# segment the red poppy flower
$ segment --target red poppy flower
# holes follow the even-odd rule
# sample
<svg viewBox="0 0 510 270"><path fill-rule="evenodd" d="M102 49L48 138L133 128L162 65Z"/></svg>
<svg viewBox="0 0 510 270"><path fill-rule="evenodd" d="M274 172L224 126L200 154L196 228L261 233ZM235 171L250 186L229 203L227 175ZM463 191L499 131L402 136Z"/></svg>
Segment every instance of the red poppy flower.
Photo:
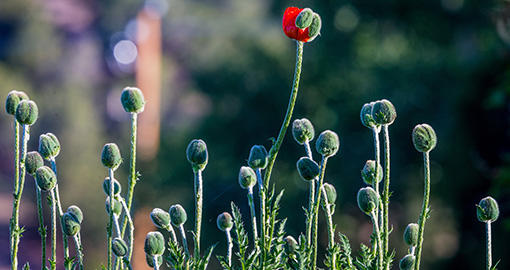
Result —
<svg viewBox="0 0 510 270"><path fill-rule="evenodd" d="M310 39L309 32L309 28L301 29L297 27L295 23L296 19L299 14L303 9L295 7L288 7L285 11L283 17L282 24L282 28L286 36L292 39L298 40L299 41L306 42Z"/></svg>

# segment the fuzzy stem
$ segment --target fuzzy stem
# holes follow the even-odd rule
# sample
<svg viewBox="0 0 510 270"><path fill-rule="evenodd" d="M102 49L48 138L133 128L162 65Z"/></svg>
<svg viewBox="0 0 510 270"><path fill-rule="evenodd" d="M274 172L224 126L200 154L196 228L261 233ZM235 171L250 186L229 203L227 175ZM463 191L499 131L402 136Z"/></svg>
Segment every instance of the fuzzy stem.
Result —
<svg viewBox="0 0 510 270"><path fill-rule="evenodd" d="M374 227L375 232L377 240L378 258L378 264L377 269L382 269L383 267L383 248L381 240L381 233L379 229L379 225L376 222L376 215L375 211L372 211L370 215L371 218L373 223L375 224Z"/></svg>
<svg viewBox="0 0 510 270"><path fill-rule="evenodd" d="M195 239L194 256L196 259L200 257L200 244L201 226L202 218L203 196L203 191L202 170L200 169L194 171L194 178L195 206Z"/></svg>
<svg viewBox="0 0 510 270"><path fill-rule="evenodd" d="M130 245L128 256L128 261L131 261L132 256L133 252L134 231L134 224L128 208L125 201L122 197L120 197L120 201L124 210L126 216L126 220L127 220L130 227L129 234L129 247ZM171 234L174 240L174 242L176 242L176 238L174 230L169 225Z"/></svg>
<svg viewBox="0 0 510 270"><path fill-rule="evenodd" d="M424 186L425 184L424 191L424 196L421 214L420 213L419 221L418 244L415 250L416 263L415 264L415 270L419 270L423 241L425 222L427 218L429 210L430 183L430 165L429 152L423 153L424 161Z"/></svg>
<svg viewBox="0 0 510 270"><path fill-rule="evenodd" d="M315 185L316 179L313 180L308 182L310 183L309 190L309 203L308 216L306 222L307 223L306 234L307 243L311 244L311 238L313 219L313 215L311 214L315 203ZM305 140L304 144L305 151L308 157L313 160L312 152L310 146L309 141Z"/></svg>
<svg viewBox="0 0 510 270"><path fill-rule="evenodd" d="M486 230L487 246L486 248L487 256L486 260L487 268L485 269L490 270L492 266L492 261L491 238L491 221L487 221L489 222L486 222Z"/></svg>
<svg viewBox="0 0 510 270"><path fill-rule="evenodd" d="M109 168L108 171L109 172L110 184L109 205L110 203L109 216L109 223L107 227L107 269L112 269L112 248L113 222L114 200L113 195L114 197L114 184L113 186L114 180L114 173L113 169Z"/></svg>
<svg viewBox="0 0 510 270"><path fill-rule="evenodd" d="M329 248L333 248L335 244L335 238L334 240L335 231L332 219L333 214L331 210L332 205L327 202L327 197L326 192L324 186L322 186L321 189L323 203L325 212L325 216L327 221L328 233L328 246ZM331 262L331 270L336 270L336 253L333 253L332 259Z"/></svg>
<svg viewBox="0 0 510 270"><path fill-rule="evenodd" d="M255 208L253 191L253 187L249 187L247 196L250 209L251 218L253 231L254 245L256 248L257 246L258 233L257 230L257 224L256 213Z"/></svg>
<svg viewBox="0 0 510 270"><path fill-rule="evenodd" d="M233 244L231 236L230 229L228 229L225 231L226 235L228 244L227 256L228 260L228 265L231 266L232 266L232 252Z"/></svg>
<svg viewBox="0 0 510 270"><path fill-rule="evenodd" d="M376 126L375 125L372 129L374 144L375 164L376 162L375 175L375 180L372 185L372 186L378 195L382 197L380 193L379 186L379 182L378 180L380 176L379 177L380 157L380 141L379 139L380 127ZM379 201L379 203L376 207L376 218L375 222L381 226L383 226L383 210L382 201ZM374 248L372 249L372 253L375 257L377 250L378 249ZM375 231L375 226L374 229Z"/></svg>
<svg viewBox="0 0 510 270"><path fill-rule="evenodd" d="M315 204L313 212L314 227L313 230L313 262L312 266L314 270L317 269L317 249L318 227L318 216L320 200L321 192L321 188L323 184L324 175L325 173L325 169L327 162L328 157L324 156L323 155L321 163L319 178L317 179L316 188Z"/></svg>
<svg viewBox="0 0 510 270"><path fill-rule="evenodd" d="M64 214L63 211L60 199L58 184L57 182L53 191L54 192L55 192L56 203L59 215L62 233L64 252L64 261L67 261L69 258L69 253L68 240L66 235L64 231L64 226L62 218ZM55 175L57 175L57 169L56 162L54 158L53 157L50 161L53 172L54 171ZM68 265L66 264L65 263L66 270ZM58 180L58 175L57 178Z"/></svg>
<svg viewBox="0 0 510 270"><path fill-rule="evenodd" d="M179 229L181 234L183 246L185 250L187 256L190 257L190 255L188 247L187 240L184 228L185 227L181 224L179 227Z"/></svg>
<svg viewBox="0 0 510 270"><path fill-rule="evenodd" d="M14 116L14 125L15 135L14 152L15 174L13 193L14 200L16 200L16 195L18 194L19 180L19 155L20 151L19 147L20 147L19 143L20 137L20 125ZM17 269L17 257L13 257L15 235L14 234L15 223L18 224L17 216L15 216L15 211L13 205L13 210L12 217L10 223L10 251L12 270Z"/></svg>
<svg viewBox="0 0 510 270"><path fill-rule="evenodd" d="M37 206L38 210L39 228L39 232L41 239L41 269L44 270L46 269L46 230L44 226L44 219L42 201L42 197L41 190L37 184L34 177L34 180L36 191Z"/></svg>
<svg viewBox="0 0 510 270"><path fill-rule="evenodd" d="M130 169L129 182L129 186L127 194L127 202L128 212L132 211L131 210L133 200L134 190L135 186L137 182L136 167L136 154L137 132L137 113L131 113L131 138L130 161ZM121 237L124 237L125 231L127 227L128 220L124 217L121 234Z"/></svg>
<svg viewBox="0 0 510 270"><path fill-rule="evenodd" d="M75 245L79 267L80 270L83 270L83 256L81 242L80 243L79 233L73 236L73 237Z"/></svg>
<svg viewBox="0 0 510 270"><path fill-rule="evenodd" d="M265 212L266 208L265 204L266 200L266 188L263 182L263 181L260 168L259 168L255 170L256 173L259 190L260 204L260 230L262 241L262 252L266 251L265 250L266 232L266 214Z"/></svg>
<svg viewBox="0 0 510 270"><path fill-rule="evenodd" d="M115 213L113 216L113 220L115 231L116 236L119 237L120 237L121 233L118 217ZM122 257L119 257L114 254L115 255L115 259L113 263L113 269L118 269L121 264L122 264L121 259L122 261ZM112 245L113 246L113 243L112 241ZM111 182L113 182L112 180ZM112 249L114 248L112 247Z"/></svg>
<svg viewBox="0 0 510 270"><path fill-rule="evenodd" d="M384 168L385 166L384 178L383 201L383 225L382 229L383 253L385 256L388 252L389 240L389 196L390 174L390 143L388 127L390 125L383 125L384 147L385 163ZM389 264L387 264L385 269L389 269Z"/></svg>
<svg viewBox="0 0 510 270"><path fill-rule="evenodd" d="M57 238L56 233L57 235L56 224L56 211L57 213L56 206L56 201L55 196L53 191L50 191L51 201L51 223L52 237L51 244L52 250L51 257L51 261L50 266L51 264L51 269L54 270L56 269L56 242Z"/></svg>

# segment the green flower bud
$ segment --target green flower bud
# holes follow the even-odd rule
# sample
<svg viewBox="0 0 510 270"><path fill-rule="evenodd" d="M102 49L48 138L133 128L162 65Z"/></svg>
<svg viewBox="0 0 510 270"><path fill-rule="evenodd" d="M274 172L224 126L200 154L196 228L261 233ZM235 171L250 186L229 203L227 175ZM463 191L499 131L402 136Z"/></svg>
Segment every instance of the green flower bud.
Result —
<svg viewBox="0 0 510 270"><path fill-rule="evenodd" d="M44 161L40 154L36 151L32 151L27 153L25 161L25 165L27 173L34 175L37 169L43 166L44 166Z"/></svg>
<svg viewBox="0 0 510 270"><path fill-rule="evenodd" d="M160 232L156 231L152 231L154 232L149 232L146 236L144 248L146 254L153 256L158 256L163 255L165 248L165 241L163 236Z"/></svg>
<svg viewBox="0 0 510 270"><path fill-rule="evenodd" d="M22 100L27 100L29 99L27 95L24 92L20 91L13 90L8 93L6 100L5 107L6 107L6 111L8 114L15 115L16 113L16 109L19 104Z"/></svg>
<svg viewBox="0 0 510 270"><path fill-rule="evenodd" d="M295 253L298 249L298 242L293 237L289 235L284 238L285 244L285 250L287 254L291 254Z"/></svg>
<svg viewBox="0 0 510 270"><path fill-rule="evenodd" d="M169 227L170 225L170 214L167 212L159 208L154 208L150 214L150 217L155 226L160 229L165 229Z"/></svg>
<svg viewBox="0 0 510 270"><path fill-rule="evenodd" d="M229 213L225 212L224 212L217 216L217 226L221 231L225 231L230 230L233 226L233 221L232 217Z"/></svg>
<svg viewBox="0 0 510 270"><path fill-rule="evenodd" d="M73 236L77 234L80 230L80 224L73 214L66 212L62 217L62 221L63 229L64 233L68 236Z"/></svg>
<svg viewBox="0 0 510 270"><path fill-rule="evenodd" d="M117 199L113 199L113 202L114 206L113 211L114 215L118 216L121 214L122 210L122 204ZM108 197L106 198L105 207L106 211L109 215L110 211L110 197Z"/></svg>
<svg viewBox="0 0 510 270"><path fill-rule="evenodd" d="M174 226L178 227L183 224L187 221L187 215L185 209L179 204L175 204L177 205L172 205L169 210L170 218L171 222Z"/></svg>
<svg viewBox="0 0 510 270"><path fill-rule="evenodd" d="M245 189L247 189L254 186L257 182L257 178L256 174L253 169L247 166L242 166L240 169L238 178L240 186Z"/></svg>
<svg viewBox="0 0 510 270"><path fill-rule="evenodd" d="M16 109L16 119L20 124L29 125L33 125L36 121L38 117L38 108L35 102L30 100L21 100Z"/></svg>
<svg viewBox="0 0 510 270"><path fill-rule="evenodd" d="M333 185L332 185L328 183L324 183L323 185L326 195L327 203L330 204L334 204L337 198L337 194L336 190Z"/></svg>
<svg viewBox="0 0 510 270"><path fill-rule="evenodd" d="M153 256L146 254L146 261L149 267L154 268ZM163 257L161 256L156 256L156 261L158 265L158 267L162 265L163 261Z"/></svg>
<svg viewBox="0 0 510 270"><path fill-rule="evenodd" d="M365 126L369 128L372 128L377 125L375 122L375 121L372 116L372 111L374 103L375 102L371 102L369 103L365 103L362 108L360 114L361 123Z"/></svg>
<svg viewBox="0 0 510 270"><path fill-rule="evenodd" d="M376 171L375 166L376 168L376 162L373 160L367 160L361 172L361 175L364 182L369 185L373 185L376 177ZM381 182L383 178L383 170L381 165L379 163L378 170L377 179L377 183Z"/></svg>
<svg viewBox="0 0 510 270"><path fill-rule="evenodd" d="M74 205L70 205L72 206L69 206L66 212L73 216L74 216L75 219L81 224L83 220L83 214L81 210L78 206Z"/></svg>
<svg viewBox="0 0 510 270"><path fill-rule="evenodd" d="M404 232L403 237L405 243L410 246L417 246L418 242L418 238L419 228L418 224L414 223L409 223Z"/></svg>
<svg viewBox="0 0 510 270"><path fill-rule="evenodd" d="M385 99L377 101L373 104L372 113L372 117L377 125L388 125L392 124L395 120L397 116L397 114L394 105L389 101Z"/></svg>
<svg viewBox="0 0 510 270"><path fill-rule="evenodd" d="M321 18L317 13L313 13L313 17L312 22L308 29L309 31L308 36L309 34L310 39L306 42L310 42L314 40L320 33L321 27L322 25Z"/></svg>
<svg viewBox="0 0 510 270"><path fill-rule="evenodd" d="M300 119L298 119L294 120L292 127L292 133L294 138L299 144L303 145L305 142L313 140L315 133L314 128L312 124L308 119L304 118Z"/></svg>
<svg viewBox="0 0 510 270"><path fill-rule="evenodd" d="M265 147L261 145L255 145L251 148L248 160L248 164L251 168L256 169L263 169L267 166L268 162L268 153Z"/></svg>
<svg viewBox="0 0 510 270"><path fill-rule="evenodd" d="M496 200L489 196L484 198L483 198L476 207L477 207L477 217L479 221L484 222L493 222L497 220L499 216L499 209L498 204Z"/></svg>
<svg viewBox="0 0 510 270"><path fill-rule="evenodd" d="M375 190L370 187L366 187L360 189L357 195L357 199L358 205L361 211L368 215L370 215L374 209L375 209L379 202L379 197Z"/></svg>
<svg viewBox="0 0 510 270"><path fill-rule="evenodd" d="M118 257L124 257L128 252L128 247L124 240L118 237L117 236L114 240L113 238L112 246L112 250L114 254Z"/></svg>
<svg viewBox="0 0 510 270"><path fill-rule="evenodd" d="M186 155L188 160L192 165L194 170L203 170L206 166L208 162L208 153L206 144L203 140L197 139L193 139L189 144L186 150Z"/></svg>
<svg viewBox="0 0 510 270"><path fill-rule="evenodd" d="M314 161L308 157L301 157L297 162L296 166L299 173L302 178L307 181L311 181L318 176L320 172L320 168L318 164Z"/></svg>
<svg viewBox="0 0 510 270"><path fill-rule="evenodd" d="M121 163L122 163L122 159L119 148L118 147L115 143L108 143L104 145L101 156L101 160L104 166L111 169L116 170Z"/></svg>
<svg viewBox="0 0 510 270"><path fill-rule="evenodd" d="M309 8L304 8L298 15L296 18L295 23L296 26L301 29L304 29L308 27L312 24L313 18L313 11Z"/></svg>
<svg viewBox="0 0 510 270"><path fill-rule="evenodd" d="M402 270L409 270L414 269L415 261L415 256L411 254L409 254L405 256L400 260L399 267Z"/></svg>
<svg viewBox="0 0 510 270"><path fill-rule="evenodd" d="M138 88L132 87L127 87L122 91L121 98L121 102L125 111L129 113L138 113L143 112L145 103L144 98L142 91Z"/></svg>
<svg viewBox="0 0 510 270"><path fill-rule="evenodd" d="M48 160L55 158L59 154L60 150L60 144L58 138L52 133L48 133L40 135L39 140L39 148L38 150L42 157L43 157Z"/></svg>
<svg viewBox="0 0 510 270"><path fill-rule="evenodd" d="M321 132L316 142L316 149L318 153L325 157L330 157L336 154L338 151L340 144L338 136L335 132L328 130Z"/></svg>
<svg viewBox="0 0 510 270"><path fill-rule="evenodd" d="M437 138L436 134L434 130L430 125L426 124L420 124L416 125L412 132L412 140L415 147L417 151L425 153L430 151L434 149L437 143Z"/></svg>
<svg viewBox="0 0 510 270"><path fill-rule="evenodd" d="M111 188L110 178L108 177L106 177L103 182L103 190L105 194L105 195L109 196L110 194L110 186ZM114 195L115 197L120 194L121 190L121 186L119 182L114 178L113 184L114 186Z"/></svg>
<svg viewBox="0 0 510 270"><path fill-rule="evenodd" d="M37 169L35 173L35 176L37 184L42 191L51 191L55 186L57 182L57 179L55 174L52 169L46 166L42 166Z"/></svg>

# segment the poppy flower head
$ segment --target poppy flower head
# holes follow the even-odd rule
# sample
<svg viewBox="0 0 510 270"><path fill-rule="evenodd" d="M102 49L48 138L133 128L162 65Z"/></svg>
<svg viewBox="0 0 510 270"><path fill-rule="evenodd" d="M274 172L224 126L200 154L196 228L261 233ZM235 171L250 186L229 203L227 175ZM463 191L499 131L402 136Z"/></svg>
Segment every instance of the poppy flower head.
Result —
<svg viewBox="0 0 510 270"><path fill-rule="evenodd" d="M303 42L309 42L313 40L319 33L321 24L319 15L313 12L308 8L303 9L295 7L288 7L285 11L283 16L282 25L282 29L286 36L292 39ZM301 28L296 25L296 20L300 20L298 21L300 27L306 26L307 27Z"/></svg>

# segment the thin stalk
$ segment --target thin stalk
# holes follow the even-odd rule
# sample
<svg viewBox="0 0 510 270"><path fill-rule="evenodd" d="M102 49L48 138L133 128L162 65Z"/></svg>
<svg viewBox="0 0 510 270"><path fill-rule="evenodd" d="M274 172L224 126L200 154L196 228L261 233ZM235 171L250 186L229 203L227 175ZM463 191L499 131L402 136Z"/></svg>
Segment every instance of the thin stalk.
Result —
<svg viewBox="0 0 510 270"><path fill-rule="evenodd" d="M51 202L51 218L52 216L51 225L52 235L51 246L52 250L51 257L51 261L50 266L51 264L51 270L55 270L56 268L56 247L57 233L56 226L57 228L56 221L56 211L57 213L56 206L56 201L54 193L50 190Z"/></svg>
<svg viewBox="0 0 510 270"><path fill-rule="evenodd" d="M323 203L327 222L328 232L328 246L329 248L333 248L335 244L334 235L335 235L334 224L333 226L332 216L333 214L331 210L331 206L332 205L327 202L327 197L326 192L323 185L322 185L321 190ZM336 255L334 252L332 259L332 261L331 270L336 270Z"/></svg>
<svg viewBox="0 0 510 270"><path fill-rule="evenodd" d="M27 150L27 143L29 139L29 125L22 125L22 139L21 154L21 158L18 163L19 169L19 173L18 177L19 181L17 184L16 191L14 196L13 213L13 217L10 223L14 222L12 227L11 234L12 239L11 241L12 245L11 254L12 269L17 270L17 266L18 262L17 257L18 247L21 235L21 231L19 227L19 210L21 198L23 191L25 179L25 173L26 169L25 162Z"/></svg>
<svg viewBox="0 0 510 270"><path fill-rule="evenodd" d="M159 266L157 258L159 257L156 255L152 258L153 260L154 270L159 270Z"/></svg>
<svg viewBox="0 0 510 270"><path fill-rule="evenodd" d="M187 256L190 257L190 255L188 247L187 240L184 228L182 224L179 227L180 232L181 234L183 246L185 250Z"/></svg>
<svg viewBox="0 0 510 270"><path fill-rule="evenodd" d="M423 153L424 161L424 179L425 185L424 192L424 196L421 214L420 213L419 221L418 244L415 250L416 263L415 264L415 270L419 270L422 250L423 240L425 223L429 210L430 183L430 165L429 152Z"/></svg>
<svg viewBox="0 0 510 270"><path fill-rule="evenodd" d="M129 182L129 186L127 194L127 202L128 212L132 211L131 210L133 200L134 190L135 186L137 182L136 167L136 154L137 132L137 113L131 113L131 138L130 161L130 169ZM124 237L125 231L127 226L128 220L124 217L122 228L121 237Z"/></svg>
<svg viewBox="0 0 510 270"><path fill-rule="evenodd" d="M64 231L64 227L63 220L62 218L64 214L61 203L60 199L58 183L57 183L54 188L53 192L55 192L56 203L59 215L62 233L64 252L64 261L67 261L69 258L69 253L68 240L66 235ZM50 161L53 170L58 179L56 162L54 158L53 157ZM66 270L67 268L67 264L65 264Z"/></svg>
<svg viewBox="0 0 510 270"><path fill-rule="evenodd" d="M37 206L38 210L39 228L39 232L41 239L41 269L44 270L46 269L46 230L44 226L44 219L42 201L42 193L34 177L34 181L36 190Z"/></svg>
<svg viewBox="0 0 510 270"><path fill-rule="evenodd" d="M195 238L194 257L199 259L200 255L200 246L201 226L202 218L203 196L203 187L202 174L202 170L198 169L199 170L194 170L194 181L195 203Z"/></svg>
<svg viewBox="0 0 510 270"><path fill-rule="evenodd" d="M313 219L313 215L311 214L315 203L315 183L316 179L313 180L308 182L310 183L309 190L309 204L308 215L306 223L307 229L306 231L307 243L311 244L311 238ZM304 143L304 147L307 155L309 158L313 160L313 157L309 142L307 139Z"/></svg>
<svg viewBox="0 0 510 270"><path fill-rule="evenodd" d="M376 220L376 213L373 211L370 216L374 225L375 223L374 228L377 240L378 257L378 265L377 269L382 269L383 267L383 247L381 241L381 233L379 229L379 225L375 222Z"/></svg>
<svg viewBox="0 0 510 270"><path fill-rule="evenodd" d="M109 201L110 205L109 216L109 223L107 227L107 269L112 269L112 244L113 236L112 238L113 232L112 233L113 227L113 223L114 217L113 219L114 200L113 195L114 197L114 185L113 187L114 172L111 168L107 171L109 171L109 178L111 179L110 184L110 190Z"/></svg>
<svg viewBox="0 0 510 270"><path fill-rule="evenodd" d="M490 270L492 266L492 261L491 238L491 221L487 221L489 222L486 222L486 231L487 245L486 250L487 254L486 263L487 267L485 268L488 270Z"/></svg>
<svg viewBox="0 0 510 270"><path fill-rule="evenodd" d="M372 128L374 144L375 164L376 162L375 177L376 181L374 181L373 185L372 185L377 194L382 197L379 190L379 180L378 182L379 177L380 155L380 141L379 139L380 127L375 126ZM375 222L381 226L383 226L383 212L382 201L379 201L379 203L376 207L376 218ZM372 255L376 255L377 248L373 248L372 251Z"/></svg>
<svg viewBox="0 0 510 270"><path fill-rule="evenodd" d="M320 172L317 184L316 185L316 189L315 204L313 212L314 219L313 238L313 262L312 266L314 270L317 269L317 249L318 227L318 216L320 200L321 192L321 188L323 184L324 175L325 173L325 169L327 162L327 157L323 156L322 159L320 167Z"/></svg>
<svg viewBox="0 0 510 270"><path fill-rule="evenodd" d="M389 136L388 125L383 125L384 147L385 163L384 182L383 197L382 195L383 201L383 226L382 231L383 251L384 256L388 253L389 239L389 196L390 174L390 141ZM389 269L389 263L386 267L386 269Z"/></svg>
<svg viewBox="0 0 510 270"><path fill-rule="evenodd" d="M73 236L74 241L77 255L79 265L79 269L82 270L83 270L83 256L81 243L79 238L79 234L77 234Z"/></svg>
<svg viewBox="0 0 510 270"><path fill-rule="evenodd" d="M263 181L260 168L259 168L255 170L256 173L259 190L260 204L260 230L262 241L262 250L263 254L265 252L266 232L266 211L265 213L266 208L265 204L266 200L266 188L263 182Z"/></svg>
<svg viewBox="0 0 510 270"><path fill-rule="evenodd" d="M228 260L228 265L231 266L232 266L232 252L233 244L231 236L230 229L228 229L225 231L226 235L228 244L227 256Z"/></svg>
<svg viewBox="0 0 510 270"><path fill-rule="evenodd" d="M15 135L14 152L15 174L14 184L13 191L14 199L16 199L16 194L18 194L19 180L19 155L20 151L19 146L20 148L19 142L20 138L20 125L14 116L14 125ZM10 223L10 252L11 264L13 268L17 267L17 257L16 260L12 260L13 256L14 238L14 223L17 222L14 209Z"/></svg>
<svg viewBox="0 0 510 270"><path fill-rule="evenodd" d="M256 248L257 246L257 241L258 237L257 226L256 213L255 208L253 191L253 187L249 187L247 196L250 209L251 218L253 231L254 245Z"/></svg>
<svg viewBox="0 0 510 270"><path fill-rule="evenodd" d="M128 208L123 198L121 196L120 201L125 212L126 218L130 227L129 234L129 246L128 261L132 261L131 260L133 252L134 231L134 224ZM170 231L173 239L175 243L177 241L176 238L175 233L173 229L170 224L169 228L171 228L167 231Z"/></svg>
<svg viewBox="0 0 510 270"><path fill-rule="evenodd" d="M113 219L116 236L120 238L121 232L119 224L118 217L115 213L113 216ZM114 254L115 255L115 259L113 263L113 269L118 269L121 264L121 261L122 257L119 257ZM113 182L112 180L111 182ZM113 246L113 243L112 244Z"/></svg>

